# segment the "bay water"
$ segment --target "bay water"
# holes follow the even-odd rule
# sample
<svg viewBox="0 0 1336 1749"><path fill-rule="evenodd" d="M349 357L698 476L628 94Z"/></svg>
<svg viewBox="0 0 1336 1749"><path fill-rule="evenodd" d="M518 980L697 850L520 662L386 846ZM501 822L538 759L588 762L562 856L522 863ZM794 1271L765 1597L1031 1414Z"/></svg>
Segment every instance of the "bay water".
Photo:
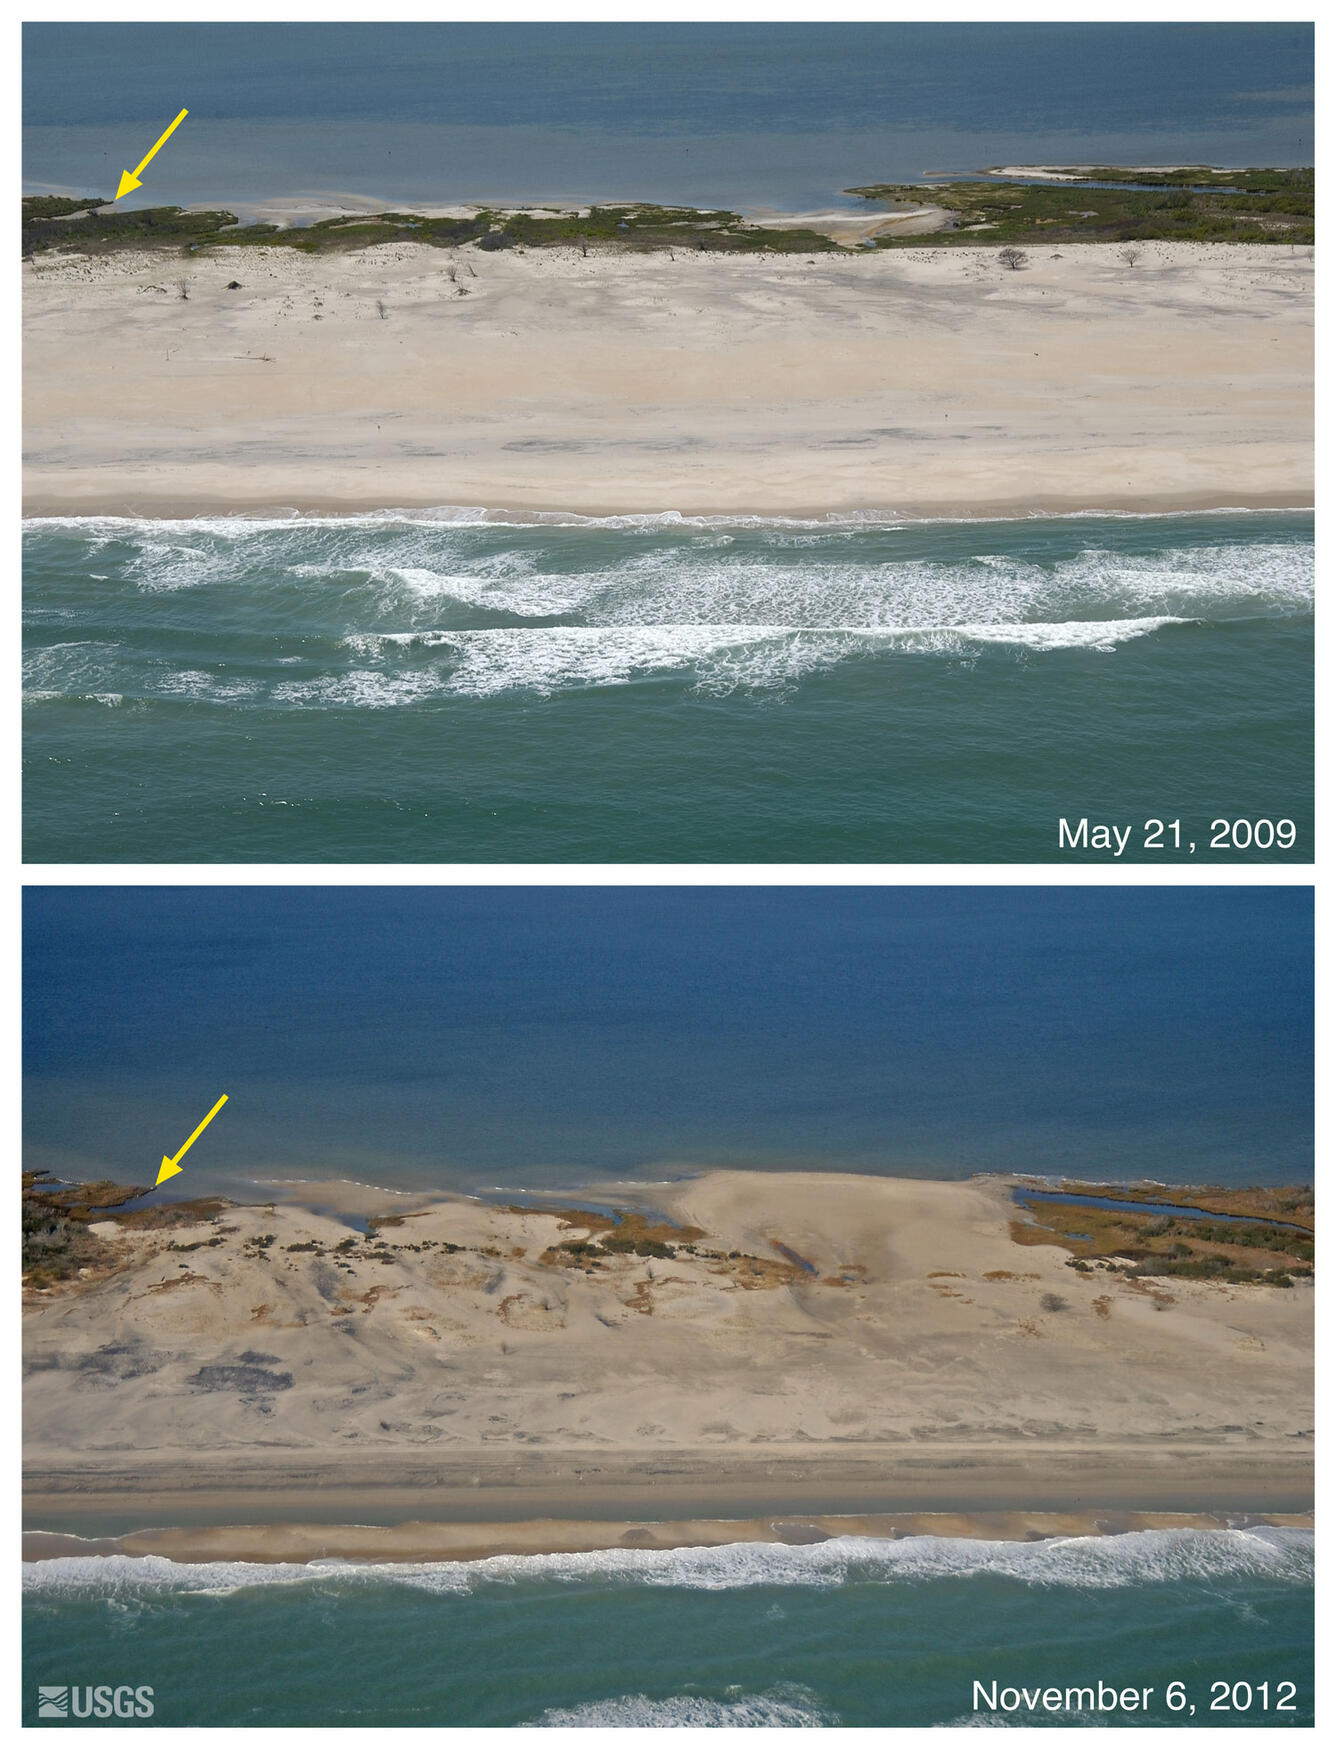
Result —
<svg viewBox="0 0 1336 1749"><path fill-rule="evenodd" d="M851 186L1012 164L1313 164L1313 25L1302 23L462 23L83 23L30 23L24 27L23 191L107 194L181 105L191 114L127 206L177 202L241 205L271 197L320 196L356 205L615 199L796 211L858 203L841 192Z"/></svg>

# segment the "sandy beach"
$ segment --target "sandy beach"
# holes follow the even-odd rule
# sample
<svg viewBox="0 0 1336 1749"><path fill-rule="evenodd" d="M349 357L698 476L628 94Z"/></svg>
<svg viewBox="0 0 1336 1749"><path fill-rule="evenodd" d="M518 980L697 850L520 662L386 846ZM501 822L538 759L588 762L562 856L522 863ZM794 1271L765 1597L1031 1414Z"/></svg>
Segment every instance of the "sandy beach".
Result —
<svg viewBox="0 0 1336 1749"><path fill-rule="evenodd" d="M127 1550L195 1557L207 1548L396 1559L543 1547L646 1546L839 1534L845 1519L885 1522L884 1534L920 1534L927 1520L1005 1537L1142 1526L1117 1515L1166 1513L1186 1524L1311 1510L1312 1283L1277 1288L1074 1272L1058 1245L1017 1243L1006 1181L939 1182L820 1174L711 1173L653 1190L654 1208L677 1225L669 1256L652 1254L667 1226L642 1215L639 1252L589 1251L601 1229L580 1213L505 1209L450 1194L400 1199L357 1186L301 1186L301 1200L201 1210L190 1224L144 1230L127 1218L97 1223L114 1260L87 1280L25 1293L25 1522L32 1531L137 1537Z"/></svg>
<svg viewBox="0 0 1336 1749"><path fill-rule="evenodd" d="M286 248L223 249L188 259L162 254L42 257L25 265L25 508L29 514L194 515L238 511L348 512L367 508L461 506L527 512L819 515L863 511L970 517L1038 512L1307 506L1312 500L1312 251L1245 245L1151 242L1130 267L1111 243L1032 248L1024 271L1008 272L992 249L921 247L779 256L531 248L492 253L395 243L344 255L304 256Z"/></svg>
<svg viewBox="0 0 1336 1749"><path fill-rule="evenodd" d="M183 1527L132 1532L120 1537L92 1537L36 1531L23 1535L23 1559L35 1561L94 1555L156 1556L176 1561L303 1562L334 1559L376 1562L467 1561L495 1556L718 1547L750 1542L803 1546L840 1538L966 1537L986 1541L1022 1541L1186 1529L1313 1528L1312 1513L1070 1512L810 1514L795 1518L624 1521L545 1519L488 1523L411 1522L392 1526L269 1523L253 1526Z"/></svg>

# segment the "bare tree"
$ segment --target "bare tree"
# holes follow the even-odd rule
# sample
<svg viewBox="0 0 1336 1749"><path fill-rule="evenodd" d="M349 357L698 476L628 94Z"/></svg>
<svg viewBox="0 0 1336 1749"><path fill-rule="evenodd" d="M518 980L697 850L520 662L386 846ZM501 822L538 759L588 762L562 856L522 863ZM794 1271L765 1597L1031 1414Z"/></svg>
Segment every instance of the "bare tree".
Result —
<svg viewBox="0 0 1336 1749"><path fill-rule="evenodd" d="M1135 244L1129 244L1118 251L1119 257L1130 267L1136 266L1143 254L1142 246Z"/></svg>
<svg viewBox="0 0 1336 1749"><path fill-rule="evenodd" d="M381 320L387 319L387 314L386 307L383 301L377 300L376 306L378 314Z"/></svg>
<svg viewBox="0 0 1336 1749"><path fill-rule="evenodd" d="M1013 271L1019 271L1026 263L1028 258L1024 251L1014 247L1008 246L999 252L998 258L1002 265Z"/></svg>

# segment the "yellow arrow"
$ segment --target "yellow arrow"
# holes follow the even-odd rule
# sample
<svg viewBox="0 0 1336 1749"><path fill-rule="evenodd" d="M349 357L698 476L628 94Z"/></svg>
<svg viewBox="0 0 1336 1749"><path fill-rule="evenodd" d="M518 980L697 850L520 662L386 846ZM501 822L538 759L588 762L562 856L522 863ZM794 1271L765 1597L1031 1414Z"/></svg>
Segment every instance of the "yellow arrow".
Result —
<svg viewBox="0 0 1336 1749"><path fill-rule="evenodd" d="M183 1156L225 1104L229 1096L223 1095L193 1132L174 1157L163 1157L155 1188L161 1185L165 1180L178 1173L183 1169L179 1163Z"/></svg>
<svg viewBox="0 0 1336 1749"><path fill-rule="evenodd" d="M188 110L182 109L138 165L133 172L123 171L115 200L119 200L129 192L140 186L140 174L163 145L188 114Z"/></svg>

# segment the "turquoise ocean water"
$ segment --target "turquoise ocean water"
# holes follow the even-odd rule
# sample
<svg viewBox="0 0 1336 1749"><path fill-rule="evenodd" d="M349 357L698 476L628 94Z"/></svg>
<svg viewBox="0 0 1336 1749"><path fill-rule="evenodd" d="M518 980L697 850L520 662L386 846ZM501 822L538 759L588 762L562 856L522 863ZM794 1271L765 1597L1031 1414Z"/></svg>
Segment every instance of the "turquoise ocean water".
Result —
<svg viewBox="0 0 1336 1749"><path fill-rule="evenodd" d="M1060 819L1131 827L1125 861L1312 860L1312 516L1286 513L1040 518L1000 522L790 521L663 516L516 520L480 510L301 518L31 520L25 532L26 854L30 861L1013 861L1111 857L1058 844ZM1180 821L1178 849L1146 847L1146 820ZM1274 827L1294 823L1289 849Z"/></svg>
<svg viewBox="0 0 1336 1749"><path fill-rule="evenodd" d="M1216 1726L1313 1724L1312 1537L1299 1531L1151 1532L1012 1545L926 1537L891 1541L847 1537L805 1547L741 1545L719 1549L517 1558L401 1567L181 1565L155 1559L77 1558L25 1566L24 1723L37 1724L37 1685L151 1685L154 1725L386 1725L897 1726L986 1722ZM1003 1688L1153 1687L1149 1711L1101 1713L1083 1702L1038 1715L1001 1709ZM999 1710L974 1709L974 1681L999 1685ZM1181 1681L1186 1705L1173 1712L1167 1694Z"/></svg>

